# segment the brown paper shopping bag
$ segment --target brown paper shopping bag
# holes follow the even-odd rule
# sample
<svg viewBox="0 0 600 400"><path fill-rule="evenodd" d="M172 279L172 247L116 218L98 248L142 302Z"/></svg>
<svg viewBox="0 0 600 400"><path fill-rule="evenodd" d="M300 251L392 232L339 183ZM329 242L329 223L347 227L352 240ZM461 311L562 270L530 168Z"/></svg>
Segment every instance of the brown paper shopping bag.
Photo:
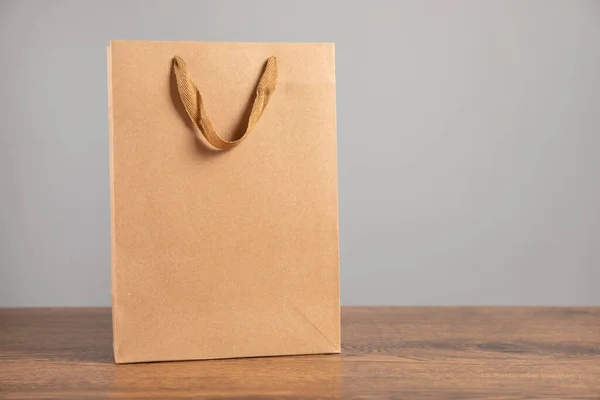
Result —
<svg viewBox="0 0 600 400"><path fill-rule="evenodd" d="M340 352L340 327L334 45L330 44L148 42L138 41L112 41L108 50L111 189L112 273L114 350L117 363L323 353Z"/></svg>

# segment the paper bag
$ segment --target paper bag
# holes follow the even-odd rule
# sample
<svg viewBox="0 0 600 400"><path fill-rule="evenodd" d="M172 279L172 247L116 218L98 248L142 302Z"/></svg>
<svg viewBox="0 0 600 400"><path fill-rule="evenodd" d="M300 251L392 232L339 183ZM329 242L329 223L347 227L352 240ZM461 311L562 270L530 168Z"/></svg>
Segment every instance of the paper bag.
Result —
<svg viewBox="0 0 600 400"><path fill-rule="evenodd" d="M334 46L330 44L219 43L112 41L108 49L111 191L112 277L114 352L116 363L327 353L340 352L340 323Z"/></svg>

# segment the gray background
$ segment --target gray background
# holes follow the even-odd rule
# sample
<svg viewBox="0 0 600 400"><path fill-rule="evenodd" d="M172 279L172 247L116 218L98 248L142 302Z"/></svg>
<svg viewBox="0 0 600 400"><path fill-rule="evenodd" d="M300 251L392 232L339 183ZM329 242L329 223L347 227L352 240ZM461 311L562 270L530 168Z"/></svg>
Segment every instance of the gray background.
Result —
<svg viewBox="0 0 600 400"><path fill-rule="evenodd" d="M0 306L81 306L110 304L109 181L105 47L110 39L224 41L332 41L337 43L337 66L342 304L600 305L600 1L280 1L103 1L0 1Z"/></svg>

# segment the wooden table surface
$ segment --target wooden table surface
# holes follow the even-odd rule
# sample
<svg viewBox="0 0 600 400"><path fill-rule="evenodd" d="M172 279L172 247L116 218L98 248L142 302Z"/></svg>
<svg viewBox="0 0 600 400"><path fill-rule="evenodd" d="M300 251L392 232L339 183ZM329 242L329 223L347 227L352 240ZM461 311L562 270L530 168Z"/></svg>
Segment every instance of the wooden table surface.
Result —
<svg viewBox="0 0 600 400"><path fill-rule="evenodd" d="M444 308L359 307L343 309L343 355L301 356L115 365L112 358L110 309L0 309L0 399L87 398L246 398L345 398L452 399L600 399L600 308Z"/></svg>

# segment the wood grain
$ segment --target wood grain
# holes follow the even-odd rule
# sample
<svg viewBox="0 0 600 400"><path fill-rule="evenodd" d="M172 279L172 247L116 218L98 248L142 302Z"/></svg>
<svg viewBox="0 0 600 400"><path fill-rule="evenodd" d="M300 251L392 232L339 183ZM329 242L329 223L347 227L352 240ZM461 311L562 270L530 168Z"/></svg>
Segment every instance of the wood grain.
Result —
<svg viewBox="0 0 600 400"><path fill-rule="evenodd" d="M109 309L0 309L0 399L154 398L281 398L484 399L600 399L600 308L438 308L343 308L343 355L304 356L119 365L113 363L111 343L111 318Z"/></svg>

